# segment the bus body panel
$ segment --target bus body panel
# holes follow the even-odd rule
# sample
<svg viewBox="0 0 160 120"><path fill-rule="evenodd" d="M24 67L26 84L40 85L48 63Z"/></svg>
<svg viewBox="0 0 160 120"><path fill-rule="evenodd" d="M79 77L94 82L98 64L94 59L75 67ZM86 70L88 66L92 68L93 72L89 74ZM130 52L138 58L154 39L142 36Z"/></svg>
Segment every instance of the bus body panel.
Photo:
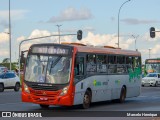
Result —
<svg viewBox="0 0 160 120"><path fill-rule="evenodd" d="M92 97L92 102L104 101L108 100L119 99L120 97L121 90L122 86L126 86L127 92L126 98L127 97L135 97L140 95L141 81L141 79L134 78L133 80L129 81L129 75L93 75L95 76L88 77L83 80L79 82L75 85L75 92L74 105L81 104L83 103L83 97L85 93L85 91L89 88L91 89Z"/></svg>

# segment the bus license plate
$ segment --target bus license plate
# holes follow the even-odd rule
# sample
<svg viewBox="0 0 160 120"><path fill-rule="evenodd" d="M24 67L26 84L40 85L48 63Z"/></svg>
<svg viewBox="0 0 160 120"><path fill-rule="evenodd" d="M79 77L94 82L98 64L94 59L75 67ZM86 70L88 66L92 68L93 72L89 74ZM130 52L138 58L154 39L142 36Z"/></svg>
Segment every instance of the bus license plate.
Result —
<svg viewBox="0 0 160 120"><path fill-rule="evenodd" d="M49 100L47 99L49 98L40 98L40 100L45 101Z"/></svg>

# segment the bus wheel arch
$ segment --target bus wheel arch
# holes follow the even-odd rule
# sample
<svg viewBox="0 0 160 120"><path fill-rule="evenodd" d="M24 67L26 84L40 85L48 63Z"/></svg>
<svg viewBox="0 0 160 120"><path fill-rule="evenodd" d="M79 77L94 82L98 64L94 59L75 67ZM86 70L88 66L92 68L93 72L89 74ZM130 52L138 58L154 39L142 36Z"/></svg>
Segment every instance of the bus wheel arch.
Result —
<svg viewBox="0 0 160 120"><path fill-rule="evenodd" d="M121 103L123 103L125 100L127 92L127 89L125 85L123 85L121 89L119 101Z"/></svg>
<svg viewBox="0 0 160 120"><path fill-rule="evenodd" d="M82 108L83 107L85 109L89 108L92 100L92 90L89 88L87 88L84 95L83 100Z"/></svg>

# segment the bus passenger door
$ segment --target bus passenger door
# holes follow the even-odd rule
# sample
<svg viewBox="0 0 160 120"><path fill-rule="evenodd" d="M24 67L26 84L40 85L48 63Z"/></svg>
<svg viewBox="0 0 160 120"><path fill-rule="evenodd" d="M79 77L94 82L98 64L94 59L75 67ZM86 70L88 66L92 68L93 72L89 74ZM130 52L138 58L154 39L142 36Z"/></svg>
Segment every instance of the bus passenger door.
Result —
<svg viewBox="0 0 160 120"><path fill-rule="evenodd" d="M74 67L74 78L75 92L74 101L74 105L81 104L82 104L83 100L84 88L85 71L85 66L84 61L85 63L85 57L81 56L77 56L79 57L76 57Z"/></svg>
<svg viewBox="0 0 160 120"><path fill-rule="evenodd" d="M79 56L77 57L76 58L74 68L74 72L75 82L77 82L83 79L84 79L84 57Z"/></svg>

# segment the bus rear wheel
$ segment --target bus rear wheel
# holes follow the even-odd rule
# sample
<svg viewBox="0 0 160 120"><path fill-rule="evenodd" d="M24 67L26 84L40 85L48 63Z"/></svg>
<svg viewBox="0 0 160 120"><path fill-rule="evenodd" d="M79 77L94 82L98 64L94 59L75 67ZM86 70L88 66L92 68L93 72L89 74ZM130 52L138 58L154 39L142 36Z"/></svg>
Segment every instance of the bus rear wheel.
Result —
<svg viewBox="0 0 160 120"><path fill-rule="evenodd" d="M46 109L50 106L48 105L46 105L40 104L40 107Z"/></svg>
<svg viewBox="0 0 160 120"><path fill-rule="evenodd" d="M119 102L122 103L125 101L126 95L126 88L123 86L121 89L120 97Z"/></svg>
<svg viewBox="0 0 160 120"><path fill-rule="evenodd" d="M81 106L85 109L89 108L91 103L91 92L88 90L87 90L84 95L83 102L83 106Z"/></svg>

